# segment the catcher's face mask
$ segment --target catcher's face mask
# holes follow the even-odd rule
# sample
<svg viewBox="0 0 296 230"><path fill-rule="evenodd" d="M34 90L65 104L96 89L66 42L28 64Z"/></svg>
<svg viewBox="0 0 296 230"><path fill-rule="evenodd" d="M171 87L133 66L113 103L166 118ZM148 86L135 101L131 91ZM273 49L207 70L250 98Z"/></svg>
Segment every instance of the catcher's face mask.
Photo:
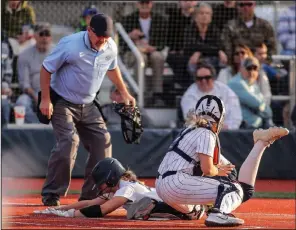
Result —
<svg viewBox="0 0 296 230"><path fill-rule="evenodd" d="M214 122L217 123L217 131L215 132L219 133L223 127L225 115L225 108L223 103L222 100L217 97L213 95L206 95L199 100L196 105L195 111L196 115L201 116L205 118L210 122Z"/></svg>
<svg viewBox="0 0 296 230"><path fill-rule="evenodd" d="M143 132L143 130L141 122L141 115L139 110L138 107L133 107L129 105L125 105L124 103L119 103L113 102L113 107L115 112L120 115L121 119L121 123L122 133L125 141L129 144L135 143L138 144L140 143L140 138Z"/></svg>

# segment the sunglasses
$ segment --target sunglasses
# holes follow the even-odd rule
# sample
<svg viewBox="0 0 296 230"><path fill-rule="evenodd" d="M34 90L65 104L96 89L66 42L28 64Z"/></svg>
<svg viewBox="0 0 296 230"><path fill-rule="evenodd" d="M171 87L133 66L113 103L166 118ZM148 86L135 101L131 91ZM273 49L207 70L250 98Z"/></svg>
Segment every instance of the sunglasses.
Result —
<svg viewBox="0 0 296 230"><path fill-rule="evenodd" d="M241 55L245 55L247 53L244 51L240 51L233 53L237 56L241 54Z"/></svg>
<svg viewBox="0 0 296 230"><path fill-rule="evenodd" d="M248 71L253 71L251 70L257 71L258 69L258 67L256 66L250 66L245 69Z"/></svg>
<svg viewBox="0 0 296 230"><path fill-rule="evenodd" d="M50 37L51 36L51 32L48 30L43 30L45 31L41 31L39 34L40 37Z"/></svg>
<svg viewBox="0 0 296 230"><path fill-rule="evenodd" d="M207 76L196 76L196 80L199 81L205 80L208 81L213 78L211 77L213 76L209 75Z"/></svg>
<svg viewBox="0 0 296 230"><path fill-rule="evenodd" d="M241 7L248 6L249 7L253 6L253 3L249 2L251 3L239 3L238 6Z"/></svg>

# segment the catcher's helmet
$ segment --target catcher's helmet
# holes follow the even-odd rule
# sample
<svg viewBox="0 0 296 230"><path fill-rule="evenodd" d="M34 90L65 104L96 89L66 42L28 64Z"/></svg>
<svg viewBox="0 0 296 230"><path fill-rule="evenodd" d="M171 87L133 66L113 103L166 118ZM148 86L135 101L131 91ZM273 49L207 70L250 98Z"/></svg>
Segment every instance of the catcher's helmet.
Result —
<svg viewBox="0 0 296 230"><path fill-rule="evenodd" d="M108 187L113 187L117 185L119 181L122 176L126 171L126 170L118 160L113 158L105 158L97 163L93 169L91 174L93 179L95 183L93 190L103 184L106 183Z"/></svg>
<svg viewBox="0 0 296 230"><path fill-rule="evenodd" d="M204 117L208 121L217 123L217 132L220 132L224 122L225 112L225 108L223 103L221 99L216 96L212 95L205 95L198 101L196 105L195 110L196 115Z"/></svg>

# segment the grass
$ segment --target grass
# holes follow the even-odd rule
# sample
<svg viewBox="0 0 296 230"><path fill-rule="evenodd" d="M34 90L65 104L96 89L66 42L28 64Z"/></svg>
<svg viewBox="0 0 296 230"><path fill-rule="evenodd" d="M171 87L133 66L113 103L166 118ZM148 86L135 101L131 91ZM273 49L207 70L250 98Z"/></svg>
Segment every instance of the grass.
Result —
<svg viewBox="0 0 296 230"><path fill-rule="evenodd" d="M255 192L255 194L253 198L265 198L284 199L296 199L296 193L292 192ZM5 195L11 196L26 195L40 195L41 197L41 191L39 190L27 190L17 191L13 190L15 191L2 191L2 196ZM80 190L69 190L68 193L69 195L73 195L80 194Z"/></svg>

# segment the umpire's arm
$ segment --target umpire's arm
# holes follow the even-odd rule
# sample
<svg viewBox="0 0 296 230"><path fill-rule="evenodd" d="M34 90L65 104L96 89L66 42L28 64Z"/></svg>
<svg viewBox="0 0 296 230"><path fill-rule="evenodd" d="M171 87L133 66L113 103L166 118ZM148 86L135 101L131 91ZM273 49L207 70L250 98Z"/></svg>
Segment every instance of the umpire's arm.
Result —
<svg viewBox="0 0 296 230"><path fill-rule="evenodd" d="M125 104L127 104L127 105L131 103L134 107L136 103L134 98L130 95L126 87L122 78L121 72L118 66L116 65L117 66L113 69L107 71L107 74L109 78L113 83L121 94Z"/></svg>

